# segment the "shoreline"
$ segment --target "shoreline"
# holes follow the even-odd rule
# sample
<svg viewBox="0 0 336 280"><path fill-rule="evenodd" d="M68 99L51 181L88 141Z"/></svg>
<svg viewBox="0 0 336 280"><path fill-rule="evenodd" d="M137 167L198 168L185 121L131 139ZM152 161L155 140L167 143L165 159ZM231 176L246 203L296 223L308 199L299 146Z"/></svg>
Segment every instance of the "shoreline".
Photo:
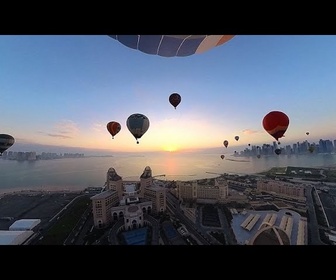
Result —
<svg viewBox="0 0 336 280"><path fill-rule="evenodd" d="M63 186L48 185L46 186L25 187L8 188L0 189L0 197L10 194L21 193L37 193L56 192L76 192L85 190L88 187L70 186L65 187Z"/></svg>
<svg viewBox="0 0 336 280"><path fill-rule="evenodd" d="M41 186L20 187L0 188L0 198L7 194L24 193L22 192L35 193L58 192L76 192L83 191L89 187L74 185L65 186L49 185L43 185ZM273 168L269 168L261 172L245 173L240 173L236 172L234 173L228 172L227 174L231 175L235 174L238 175L257 176L264 175L262 174L269 171ZM301 168L326 169L332 170L336 170L336 164L330 164L330 165L310 167L299 167ZM198 180L217 178L222 176L225 172L221 174L213 172L205 172L212 176L215 176L210 178L206 176L201 179L191 179L191 181ZM292 166L282 166L281 168L286 168ZM181 181L179 180L167 180L170 181ZM188 180L180 180L183 181L190 181ZM331 182L331 184L336 184L336 183ZM187 176L186 174L182 176ZM167 181L166 179L163 181ZM191 176L193 175L188 175ZM134 176L129 176L132 177Z"/></svg>

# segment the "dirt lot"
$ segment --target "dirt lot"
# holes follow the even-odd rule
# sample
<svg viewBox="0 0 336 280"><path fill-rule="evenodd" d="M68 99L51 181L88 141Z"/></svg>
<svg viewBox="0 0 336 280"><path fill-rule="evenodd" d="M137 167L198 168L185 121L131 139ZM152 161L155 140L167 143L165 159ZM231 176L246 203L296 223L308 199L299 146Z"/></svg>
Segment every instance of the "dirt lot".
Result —
<svg viewBox="0 0 336 280"><path fill-rule="evenodd" d="M41 219L40 227L47 225L49 220L54 216L65 206L81 193L81 191L75 192L53 192L31 191L24 191L0 196L0 230L8 230L10 226L17 220L22 219Z"/></svg>

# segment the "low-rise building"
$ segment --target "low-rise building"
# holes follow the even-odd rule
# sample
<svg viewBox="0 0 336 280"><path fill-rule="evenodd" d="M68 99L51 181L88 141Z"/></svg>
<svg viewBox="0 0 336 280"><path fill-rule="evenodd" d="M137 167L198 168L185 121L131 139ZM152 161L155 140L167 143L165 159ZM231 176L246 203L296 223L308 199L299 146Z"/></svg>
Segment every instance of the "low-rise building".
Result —
<svg viewBox="0 0 336 280"><path fill-rule="evenodd" d="M214 178L210 179L207 179L191 181L177 181L177 196L180 201L193 201L205 203L223 203L227 199L228 195L228 185L226 180L222 178Z"/></svg>

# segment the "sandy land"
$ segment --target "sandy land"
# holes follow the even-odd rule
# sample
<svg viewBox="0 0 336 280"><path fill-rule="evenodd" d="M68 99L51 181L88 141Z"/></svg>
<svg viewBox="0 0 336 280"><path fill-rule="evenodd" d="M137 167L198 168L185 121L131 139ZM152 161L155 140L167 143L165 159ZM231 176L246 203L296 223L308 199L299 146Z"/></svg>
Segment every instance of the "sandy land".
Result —
<svg viewBox="0 0 336 280"><path fill-rule="evenodd" d="M57 186L50 185L46 186L42 186L38 187L39 186L31 187L21 187L13 188L1 189L0 187L0 196L12 193L25 192L76 192L84 190L87 187L71 186L66 186L68 187L61 186Z"/></svg>

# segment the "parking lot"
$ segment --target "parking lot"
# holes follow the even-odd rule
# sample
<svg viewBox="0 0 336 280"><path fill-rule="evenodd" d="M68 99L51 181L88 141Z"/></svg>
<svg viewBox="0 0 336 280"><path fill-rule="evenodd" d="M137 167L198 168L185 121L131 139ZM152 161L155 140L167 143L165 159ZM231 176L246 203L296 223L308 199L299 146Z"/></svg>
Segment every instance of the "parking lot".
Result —
<svg viewBox="0 0 336 280"><path fill-rule="evenodd" d="M51 218L55 215L73 199L79 195L81 191L75 192L54 192L32 191L23 191L4 195L0 197L0 230L8 230L11 224L20 219L41 219L40 228L46 226Z"/></svg>

